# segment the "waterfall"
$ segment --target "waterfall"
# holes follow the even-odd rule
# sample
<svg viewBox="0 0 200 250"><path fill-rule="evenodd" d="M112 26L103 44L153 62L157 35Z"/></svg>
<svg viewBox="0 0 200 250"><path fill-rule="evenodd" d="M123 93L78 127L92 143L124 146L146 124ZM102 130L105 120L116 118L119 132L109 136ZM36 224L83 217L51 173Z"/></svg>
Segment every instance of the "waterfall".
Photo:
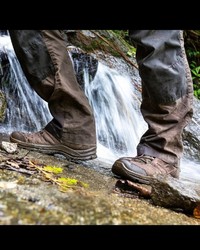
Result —
<svg viewBox="0 0 200 250"><path fill-rule="evenodd" d="M1 89L4 94L6 98L7 103L7 107L6 116L4 122L0 124L0 132L9 133L14 130L29 132L38 130L51 120L51 115L48 109L47 103L40 98L36 93L29 85L24 75L20 65L18 61L14 52L10 38L8 35L0 36L0 55L4 52L4 58L0 60L1 70ZM2 63L7 62L7 65Z"/></svg>
<svg viewBox="0 0 200 250"><path fill-rule="evenodd" d="M136 147L142 134L146 131L147 125L144 121L138 108L140 104L130 77L126 72L122 74L115 70L108 67L102 63L98 61L97 71L92 81L89 72L88 67L83 67L84 90L94 112L96 124L97 142L97 154L98 158L111 164L118 158L124 156L136 156ZM9 63L6 68L3 62L2 57L0 57L0 72L1 88L7 99L7 110L4 122L0 123L0 133L9 133L14 130L31 132L38 131L48 123L52 118L46 102L39 97L31 88L24 75L14 52L10 39L8 35L0 35L0 55L5 54ZM200 174L199 163L191 162L183 158L181 166L182 169L181 174L181 178L200 180Z"/></svg>
<svg viewBox="0 0 200 250"><path fill-rule="evenodd" d="M85 72L85 92L93 109L95 117L97 134L98 141L100 142L98 153L99 156L104 152L102 156L106 157L104 149L108 149L113 155L113 157L136 155L136 147L142 134L145 130L146 124L137 109L137 105L138 99L135 93L135 89L131 80L127 75L121 75L116 71L107 67L101 63L99 63L96 75L92 82L88 82L88 71ZM110 160L114 160L110 156L109 156Z"/></svg>

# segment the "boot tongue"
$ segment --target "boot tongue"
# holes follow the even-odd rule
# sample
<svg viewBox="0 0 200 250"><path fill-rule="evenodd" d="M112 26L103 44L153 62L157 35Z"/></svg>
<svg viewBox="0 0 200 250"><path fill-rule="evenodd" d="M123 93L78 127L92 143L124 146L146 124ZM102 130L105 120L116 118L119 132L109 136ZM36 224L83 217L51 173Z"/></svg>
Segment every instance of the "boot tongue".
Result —
<svg viewBox="0 0 200 250"><path fill-rule="evenodd" d="M147 164L152 162L155 158L156 157L146 155L143 155L135 157L135 161L142 163L140 162L144 163L143 162Z"/></svg>
<svg viewBox="0 0 200 250"><path fill-rule="evenodd" d="M48 123L45 127L44 129L47 131L54 137L58 140L62 139L61 138L61 126L59 126L59 123L54 119Z"/></svg>

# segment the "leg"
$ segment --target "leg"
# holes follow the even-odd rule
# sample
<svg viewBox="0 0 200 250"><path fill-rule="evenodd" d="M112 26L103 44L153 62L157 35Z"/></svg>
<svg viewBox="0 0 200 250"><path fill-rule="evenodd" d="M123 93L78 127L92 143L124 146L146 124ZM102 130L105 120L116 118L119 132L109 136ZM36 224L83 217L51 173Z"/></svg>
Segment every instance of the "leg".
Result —
<svg viewBox="0 0 200 250"><path fill-rule="evenodd" d="M184 127L186 126L192 117L192 112L193 86L190 71L185 53L182 32L174 30L158 30L150 31L144 30L142 31L130 31L130 38L137 48L137 53L136 57L142 82L142 96L141 111L144 118L148 125L148 129L143 135L137 147L137 157L124 157L118 160L113 164L112 169L113 173L129 179L138 181L144 183L148 183L152 177L158 174L170 175L178 178L180 170L180 159L183 153L182 135Z"/></svg>
<svg viewBox="0 0 200 250"><path fill-rule="evenodd" d="M58 30L9 30L10 37L18 59L26 77L32 87L44 100L48 102L49 109L54 119L41 131L31 134L19 132L13 132L10 138L12 142L17 142L19 146L27 149L50 153L60 153L71 159L86 160L96 158L96 138L95 123L92 110L84 93L78 84L70 57L68 54L64 38L64 34Z"/></svg>

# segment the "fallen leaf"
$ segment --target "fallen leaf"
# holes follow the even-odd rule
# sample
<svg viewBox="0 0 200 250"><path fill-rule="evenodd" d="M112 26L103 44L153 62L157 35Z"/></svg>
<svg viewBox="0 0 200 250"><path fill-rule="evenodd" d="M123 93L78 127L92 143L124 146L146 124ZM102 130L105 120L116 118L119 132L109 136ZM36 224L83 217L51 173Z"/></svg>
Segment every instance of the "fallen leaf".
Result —
<svg viewBox="0 0 200 250"><path fill-rule="evenodd" d="M194 208L193 212L193 216L196 218L200 219L200 204L199 204Z"/></svg>

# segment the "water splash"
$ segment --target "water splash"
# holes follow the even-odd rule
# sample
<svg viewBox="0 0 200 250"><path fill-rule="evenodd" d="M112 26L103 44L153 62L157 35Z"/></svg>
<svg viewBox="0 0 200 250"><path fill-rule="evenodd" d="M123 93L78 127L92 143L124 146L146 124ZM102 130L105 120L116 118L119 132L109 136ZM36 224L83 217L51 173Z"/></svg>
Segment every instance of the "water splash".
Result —
<svg viewBox="0 0 200 250"><path fill-rule="evenodd" d="M183 157L181 161L181 166L180 179L187 182L190 182L198 184L200 183L200 162L196 161L192 160L194 159L189 159L185 157Z"/></svg>

